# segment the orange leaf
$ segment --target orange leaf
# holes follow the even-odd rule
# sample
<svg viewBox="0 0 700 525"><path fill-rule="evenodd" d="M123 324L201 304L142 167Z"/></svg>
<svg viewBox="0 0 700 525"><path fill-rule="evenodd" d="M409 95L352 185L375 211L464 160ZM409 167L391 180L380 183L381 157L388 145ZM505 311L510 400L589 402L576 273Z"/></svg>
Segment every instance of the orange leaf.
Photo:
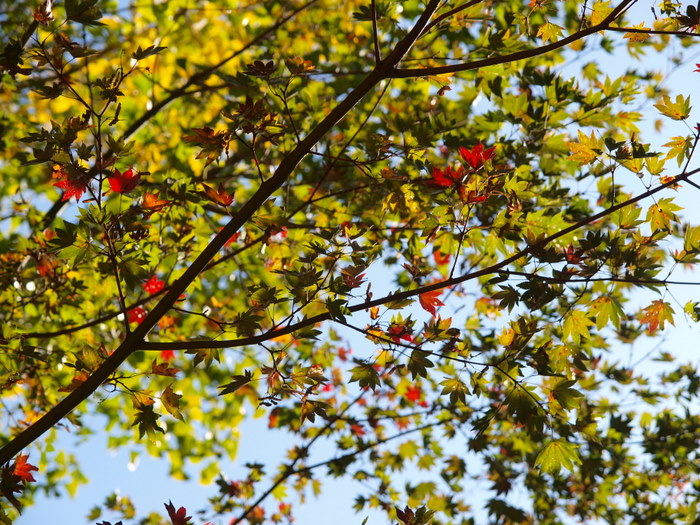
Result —
<svg viewBox="0 0 700 525"><path fill-rule="evenodd" d="M146 193L143 197L143 201L141 206L143 210L147 211L149 213L155 213L161 211L170 204L170 200L159 199L159 193L150 194L152 193Z"/></svg>
<svg viewBox="0 0 700 525"><path fill-rule="evenodd" d="M658 328L663 329L666 321L668 321L674 326L673 315L674 312L671 305L659 299L654 301L640 313L640 323L648 325L649 334L655 333Z"/></svg>
<svg viewBox="0 0 700 525"><path fill-rule="evenodd" d="M445 305L437 298L441 295L442 291L441 289L433 290L434 291L425 292L419 295L419 302L423 309L435 316L437 316L436 307Z"/></svg>
<svg viewBox="0 0 700 525"><path fill-rule="evenodd" d="M38 471L38 468L28 463L27 464L28 455L20 455L15 462L13 471L14 475L19 477L25 482L34 482L35 480L31 472L34 471Z"/></svg>
<svg viewBox="0 0 700 525"><path fill-rule="evenodd" d="M219 184L218 189L214 189L206 184L202 183L206 194L212 201L222 206L230 206L233 202L234 198L233 194L228 193L224 188L222 184Z"/></svg>

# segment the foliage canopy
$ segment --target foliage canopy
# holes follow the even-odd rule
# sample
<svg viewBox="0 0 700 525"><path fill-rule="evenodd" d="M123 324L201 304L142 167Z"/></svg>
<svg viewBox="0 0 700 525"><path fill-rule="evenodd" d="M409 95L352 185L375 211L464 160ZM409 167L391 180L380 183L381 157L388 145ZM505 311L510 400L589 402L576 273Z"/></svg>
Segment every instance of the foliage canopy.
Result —
<svg viewBox="0 0 700 525"><path fill-rule="evenodd" d="M639 23L632 22L636 1L411 0L134 1L66 0L58 5L2 0L2 183L0 190L0 380L3 411L0 435L0 522L10 523L38 489L59 493L82 482L80 459L53 446L65 427L84 433L107 432L110 445L167 457L173 477L182 478L200 461L202 481L215 483L201 522L292 522L295 495L320 490L323 476L357 479L356 510L381 509L400 523L694 523L699 511L697 368L660 349L632 360L622 348L656 336L682 318L698 321L700 303L676 304L673 287L685 285L682 270L700 262L700 228L683 215L675 196L698 189L692 162L700 131L690 120L690 96L670 93L664 75L649 68L649 57L663 55L682 69L697 40L699 8L664 0ZM294 444L277 470L251 462L246 477L231 480L218 461L233 456L245 406L265 411L270 432L289 432ZM184 525L193 512L168 501L163 516L141 515L122 499L108 498L89 518ZM326 460L310 461L322 441L336 450ZM667 123L682 125L677 135L667 134ZM644 121L657 120L658 138ZM650 371L650 357L666 363Z"/></svg>

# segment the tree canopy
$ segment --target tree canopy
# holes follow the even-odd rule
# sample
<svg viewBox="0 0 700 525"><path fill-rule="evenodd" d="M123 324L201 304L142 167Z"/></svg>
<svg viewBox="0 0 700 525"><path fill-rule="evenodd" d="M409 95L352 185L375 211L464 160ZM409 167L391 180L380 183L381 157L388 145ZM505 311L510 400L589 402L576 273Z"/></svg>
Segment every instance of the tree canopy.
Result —
<svg viewBox="0 0 700 525"><path fill-rule="evenodd" d="M700 6L665 0L654 6L633 0L347 0L102 1L24 2L0 0L2 28L0 239L0 502L0 523L11 523L39 490L61 496L85 481L78 456L55 446L61 432L107 433L110 445L166 458L176 479L195 469L212 492L204 512L163 501L162 515L140 513L123 498L96 502L91 522L159 524L292 522L299 499L311 493L323 499L322 479L341 476L357 481L356 512L380 509L389 521L407 525L493 523L695 523L700 498L698 368L661 345L640 353L639 342L659 338L671 326L700 319L700 302L680 303L674 295L700 260L700 228L675 200L699 189L693 164L700 129L691 119L690 93L672 93L667 77L674 68L693 72L700 22ZM294 436L283 462L272 471L245 457L246 476L234 478L219 463L233 456L245 408L264 411L269 431ZM321 443L335 451L324 460L310 460Z"/></svg>

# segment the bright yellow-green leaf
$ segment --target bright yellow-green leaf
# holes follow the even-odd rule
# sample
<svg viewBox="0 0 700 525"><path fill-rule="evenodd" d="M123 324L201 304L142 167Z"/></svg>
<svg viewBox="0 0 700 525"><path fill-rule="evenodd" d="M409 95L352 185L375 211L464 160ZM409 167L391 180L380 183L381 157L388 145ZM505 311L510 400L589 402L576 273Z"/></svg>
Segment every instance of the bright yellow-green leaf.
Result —
<svg viewBox="0 0 700 525"><path fill-rule="evenodd" d="M665 143L663 146L669 148L669 150L666 154L666 159L675 158L677 161L679 167L683 164L688 157L694 141L688 136L674 136L670 141Z"/></svg>
<svg viewBox="0 0 700 525"><path fill-rule="evenodd" d="M683 209L677 205L669 198L658 199L658 202L649 207L646 220L650 223L651 228L655 231L660 230L669 230L672 222L678 222L678 216L674 213Z"/></svg>
<svg viewBox="0 0 700 525"><path fill-rule="evenodd" d="M606 295L598 298L589 305L589 314L596 319L596 326L599 330L606 326L611 321L615 328L620 328L620 316L625 314L624 312L618 303L611 297Z"/></svg>
<svg viewBox="0 0 700 525"><path fill-rule="evenodd" d="M563 28L549 22L547 22L541 26L538 31L537 36L542 38L543 42L554 41L558 40L558 37L562 34Z"/></svg>
<svg viewBox="0 0 700 525"><path fill-rule="evenodd" d="M585 135L580 129L578 132L578 142L568 142L566 144L572 154L569 158L583 165L591 163L598 158L602 151L602 140L596 138L595 133L592 131L590 136Z"/></svg>
<svg viewBox="0 0 700 525"><path fill-rule="evenodd" d="M578 344L580 343L582 337L589 337L590 333L588 327L594 324L588 317L587 313L581 310L572 310L565 316L563 324L563 339L570 339L573 343Z"/></svg>
<svg viewBox="0 0 700 525"><path fill-rule="evenodd" d="M647 33L633 32L627 32L623 38L627 39L631 42L643 42L651 36ZM630 27L630 28L642 30L649 30L643 22L641 23Z"/></svg>
<svg viewBox="0 0 700 525"><path fill-rule="evenodd" d="M562 467L572 472L576 465L581 465L581 460L577 451L578 445L572 444L562 440L557 440L549 443L539 453L535 461L535 467L539 466L543 472L558 473Z"/></svg>
<svg viewBox="0 0 700 525"><path fill-rule="evenodd" d="M684 120L689 117L691 108L690 103L690 97L685 97L679 94L673 102L668 95L663 95L660 101L654 105L662 114L676 120Z"/></svg>
<svg viewBox="0 0 700 525"><path fill-rule="evenodd" d="M592 25L597 25L601 23L610 13L612 9L610 1L603 1L599 0L593 3L590 19Z"/></svg>

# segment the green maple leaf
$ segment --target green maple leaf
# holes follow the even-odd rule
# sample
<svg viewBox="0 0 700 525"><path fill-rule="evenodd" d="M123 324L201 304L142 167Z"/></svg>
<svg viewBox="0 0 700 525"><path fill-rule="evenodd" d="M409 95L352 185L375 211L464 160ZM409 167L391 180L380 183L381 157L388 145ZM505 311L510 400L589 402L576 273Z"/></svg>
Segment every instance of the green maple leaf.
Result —
<svg viewBox="0 0 700 525"><path fill-rule="evenodd" d="M587 313L581 310L574 310L565 317L563 325L563 337L566 339L571 339L575 344L579 344L582 337L589 337L590 333L588 327L594 324L588 317Z"/></svg>
<svg viewBox="0 0 700 525"><path fill-rule="evenodd" d="M542 449L535 460L535 467L539 466L543 472L558 473L562 467L573 472L575 465L581 465L581 460L577 452L578 446L562 440L557 440L551 442Z"/></svg>
<svg viewBox="0 0 700 525"><path fill-rule="evenodd" d="M542 38L543 42L554 41L558 40L558 37L562 34L563 28L554 24L547 22L540 27L538 31L537 36Z"/></svg>

